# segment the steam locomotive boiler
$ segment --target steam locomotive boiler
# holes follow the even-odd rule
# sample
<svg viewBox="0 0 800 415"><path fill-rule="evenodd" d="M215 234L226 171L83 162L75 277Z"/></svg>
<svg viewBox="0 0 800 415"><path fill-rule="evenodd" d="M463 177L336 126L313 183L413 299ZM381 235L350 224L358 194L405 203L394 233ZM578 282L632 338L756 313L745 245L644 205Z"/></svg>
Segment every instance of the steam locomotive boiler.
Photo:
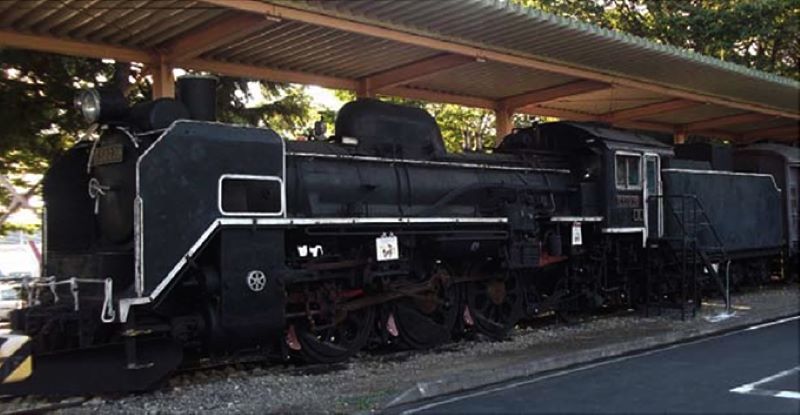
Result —
<svg viewBox="0 0 800 415"><path fill-rule="evenodd" d="M374 342L420 349L433 347L467 331L502 340L523 316L557 309L636 305L677 298L687 273L672 262L658 263L658 282L646 278L653 263L646 252L674 249L674 239L700 240L686 233L686 222L667 222L661 163L674 155L671 147L645 136L590 124L552 123L514 131L491 153L447 154L436 121L424 111L367 99L347 103L338 113L333 137L308 141L286 141L269 129L235 126L214 122L214 79L187 76L178 81L178 99L161 99L129 106L118 90L84 91L77 103L89 122L99 126L97 139L80 142L52 165L45 178L45 280L27 286L31 306L12 315L13 340L26 348L0 362L4 372L0 394L76 394L148 389L179 367L210 357L222 359L246 355L320 362L343 361ZM677 259L719 281L719 257ZM83 376L66 382L64 375L78 370ZM688 300L699 306L699 290Z"/></svg>

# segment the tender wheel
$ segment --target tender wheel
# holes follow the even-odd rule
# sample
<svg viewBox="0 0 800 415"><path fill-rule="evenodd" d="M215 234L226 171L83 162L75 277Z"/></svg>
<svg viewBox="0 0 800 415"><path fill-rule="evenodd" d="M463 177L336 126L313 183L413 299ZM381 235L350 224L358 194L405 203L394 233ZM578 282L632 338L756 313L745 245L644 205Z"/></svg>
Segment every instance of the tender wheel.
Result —
<svg viewBox="0 0 800 415"><path fill-rule="evenodd" d="M467 305L473 321L473 326L477 332L498 340L505 339L521 317L523 312L523 291L518 278L512 274L505 277L497 277L466 283L466 295Z"/></svg>
<svg viewBox="0 0 800 415"><path fill-rule="evenodd" d="M447 342L451 339L451 334L459 316L460 304L458 293L449 273L444 267L440 267L434 271L431 279L432 289L418 294L412 297L402 299L394 303L394 314L401 341L408 346L415 349L428 349Z"/></svg>
<svg viewBox="0 0 800 415"><path fill-rule="evenodd" d="M366 307L350 311L335 306L323 305L317 302L309 303L310 317L297 319L292 324L291 328L299 346L297 353L304 361L316 363L334 363L343 361L351 357L364 347L368 340L375 321L375 312L373 307Z"/></svg>

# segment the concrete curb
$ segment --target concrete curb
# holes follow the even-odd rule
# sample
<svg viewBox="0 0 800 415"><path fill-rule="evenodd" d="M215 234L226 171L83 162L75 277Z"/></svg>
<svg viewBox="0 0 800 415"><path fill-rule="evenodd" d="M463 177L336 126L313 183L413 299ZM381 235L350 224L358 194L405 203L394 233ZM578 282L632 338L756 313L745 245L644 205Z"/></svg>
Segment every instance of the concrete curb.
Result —
<svg viewBox="0 0 800 415"><path fill-rule="evenodd" d="M549 358L533 360L520 364L500 366L494 368L470 371L447 376L434 380L419 382L414 386L391 398L381 405L380 409L386 409L449 394L475 389L573 366L595 363L612 358L625 356L675 344L689 342L742 329L749 326L771 322L800 315L796 311L788 314L760 318L756 317L739 319L734 324L714 326L683 332L671 332L587 349L559 356Z"/></svg>

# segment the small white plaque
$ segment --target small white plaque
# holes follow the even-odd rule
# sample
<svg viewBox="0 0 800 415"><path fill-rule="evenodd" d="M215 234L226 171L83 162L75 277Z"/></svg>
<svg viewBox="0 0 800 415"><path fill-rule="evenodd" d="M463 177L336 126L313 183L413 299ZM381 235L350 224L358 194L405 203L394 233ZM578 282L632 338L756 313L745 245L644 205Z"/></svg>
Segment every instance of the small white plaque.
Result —
<svg viewBox="0 0 800 415"><path fill-rule="evenodd" d="M376 238L376 257L378 261L386 261L399 259L399 249L398 238L393 235L385 235L385 234L380 237Z"/></svg>
<svg viewBox="0 0 800 415"><path fill-rule="evenodd" d="M582 237L581 222L573 222L571 236L572 234L571 241L573 246L578 246L582 245Z"/></svg>

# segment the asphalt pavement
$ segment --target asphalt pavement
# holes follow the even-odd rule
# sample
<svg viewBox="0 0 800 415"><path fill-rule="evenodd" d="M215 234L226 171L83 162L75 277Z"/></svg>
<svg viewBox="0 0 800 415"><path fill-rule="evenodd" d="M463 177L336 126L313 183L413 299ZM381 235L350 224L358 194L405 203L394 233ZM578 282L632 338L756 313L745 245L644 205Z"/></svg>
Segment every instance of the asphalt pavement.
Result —
<svg viewBox="0 0 800 415"><path fill-rule="evenodd" d="M591 364L428 401L390 409L394 413L692 413L783 413L800 414L800 317L755 326L718 336Z"/></svg>

